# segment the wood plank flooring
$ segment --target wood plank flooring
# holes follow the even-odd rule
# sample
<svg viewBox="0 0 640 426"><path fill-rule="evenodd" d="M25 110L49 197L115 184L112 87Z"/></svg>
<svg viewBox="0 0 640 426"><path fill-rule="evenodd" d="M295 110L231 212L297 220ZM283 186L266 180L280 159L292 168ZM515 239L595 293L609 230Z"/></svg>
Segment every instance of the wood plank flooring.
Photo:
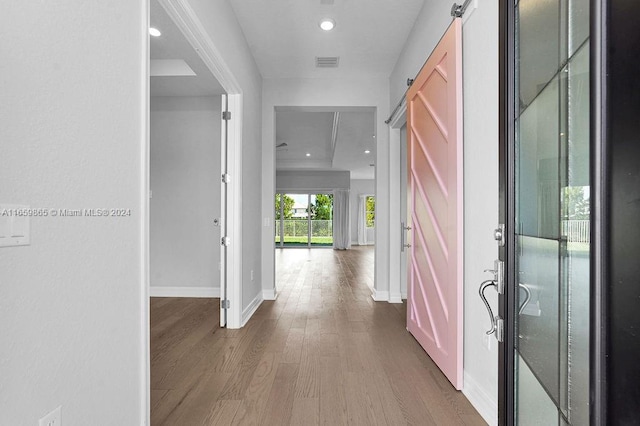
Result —
<svg viewBox="0 0 640 426"><path fill-rule="evenodd" d="M151 298L151 421L152 425L380 425L482 425L486 424L463 395L455 390L431 360L406 330L405 306L372 301L370 287L373 282L373 247L356 247L348 251L292 249L276 249L278 300L264 302L246 326L239 331L218 328L218 299Z"/></svg>

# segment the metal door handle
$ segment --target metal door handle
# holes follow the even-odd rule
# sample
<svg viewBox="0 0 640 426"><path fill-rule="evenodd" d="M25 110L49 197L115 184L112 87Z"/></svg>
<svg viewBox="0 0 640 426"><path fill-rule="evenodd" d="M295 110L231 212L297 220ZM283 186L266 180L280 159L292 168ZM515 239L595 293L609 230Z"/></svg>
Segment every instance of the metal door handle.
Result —
<svg viewBox="0 0 640 426"><path fill-rule="evenodd" d="M492 280L485 280L481 285L479 289L479 293L480 297L484 303L490 317L491 327L485 334L490 335L496 332L496 319L490 306L484 294L484 292L488 287L493 286L497 287L496 283Z"/></svg>
<svg viewBox="0 0 640 426"><path fill-rule="evenodd" d="M518 313L520 316L530 301L531 299L531 291L526 284L519 283L519 287L524 290L526 295L524 303L520 306Z"/></svg>

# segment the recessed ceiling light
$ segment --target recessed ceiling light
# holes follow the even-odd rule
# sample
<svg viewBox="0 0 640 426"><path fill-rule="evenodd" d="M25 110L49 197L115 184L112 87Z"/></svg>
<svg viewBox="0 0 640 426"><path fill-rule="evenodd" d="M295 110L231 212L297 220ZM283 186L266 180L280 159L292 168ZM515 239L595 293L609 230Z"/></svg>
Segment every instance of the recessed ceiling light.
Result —
<svg viewBox="0 0 640 426"><path fill-rule="evenodd" d="M325 31L329 31L333 29L335 26L335 21L332 19L326 18L321 21L319 25L321 29Z"/></svg>
<svg viewBox="0 0 640 426"><path fill-rule="evenodd" d="M154 37L159 37L161 34L161 32L157 29L153 27L150 27L149 30L149 34Z"/></svg>
<svg viewBox="0 0 640 426"><path fill-rule="evenodd" d="M375 140L376 136L377 135L372 135L372 139L373 137Z"/></svg>
<svg viewBox="0 0 640 426"><path fill-rule="evenodd" d="M368 150L365 150L364 153L366 154L368 154L372 151Z"/></svg>
<svg viewBox="0 0 640 426"><path fill-rule="evenodd" d="M306 156L309 157L312 155L310 153L306 153Z"/></svg>

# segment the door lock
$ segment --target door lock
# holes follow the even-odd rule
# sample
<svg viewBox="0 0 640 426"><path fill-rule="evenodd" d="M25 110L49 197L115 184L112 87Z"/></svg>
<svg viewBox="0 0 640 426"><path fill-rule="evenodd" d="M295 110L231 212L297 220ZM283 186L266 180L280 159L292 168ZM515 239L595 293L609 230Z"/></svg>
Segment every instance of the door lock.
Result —
<svg viewBox="0 0 640 426"><path fill-rule="evenodd" d="M497 242L500 247L504 246L505 244L505 225L500 223L499 227L494 230L494 238Z"/></svg>
<svg viewBox="0 0 640 426"><path fill-rule="evenodd" d="M494 277L492 281L493 281L496 287L496 291L500 294L504 294L504 262L499 260L494 260L494 269L487 269L483 272L489 272L493 273Z"/></svg>

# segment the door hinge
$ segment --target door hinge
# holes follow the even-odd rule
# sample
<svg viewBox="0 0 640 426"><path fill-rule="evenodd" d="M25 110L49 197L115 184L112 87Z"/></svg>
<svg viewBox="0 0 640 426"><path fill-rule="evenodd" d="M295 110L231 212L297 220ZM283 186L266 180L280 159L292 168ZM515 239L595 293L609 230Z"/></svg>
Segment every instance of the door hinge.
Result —
<svg viewBox="0 0 640 426"><path fill-rule="evenodd" d="M496 317L495 318L495 324L496 326L495 335L498 342L504 342L504 321L505 320L498 316Z"/></svg>
<svg viewBox="0 0 640 426"><path fill-rule="evenodd" d="M231 112L229 111L223 111L222 114L222 119L226 121L230 120L231 118Z"/></svg>
<svg viewBox="0 0 640 426"><path fill-rule="evenodd" d="M223 309L230 309L230 301L228 300L221 300L220 303L220 308Z"/></svg>
<svg viewBox="0 0 640 426"><path fill-rule="evenodd" d="M229 174L227 173L225 173L221 175L221 179L223 183L227 184L230 183L231 178Z"/></svg>
<svg viewBox="0 0 640 426"><path fill-rule="evenodd" d="M230 237L226 236L221 238L221 245L227 247L230 245Z"/></svg>

